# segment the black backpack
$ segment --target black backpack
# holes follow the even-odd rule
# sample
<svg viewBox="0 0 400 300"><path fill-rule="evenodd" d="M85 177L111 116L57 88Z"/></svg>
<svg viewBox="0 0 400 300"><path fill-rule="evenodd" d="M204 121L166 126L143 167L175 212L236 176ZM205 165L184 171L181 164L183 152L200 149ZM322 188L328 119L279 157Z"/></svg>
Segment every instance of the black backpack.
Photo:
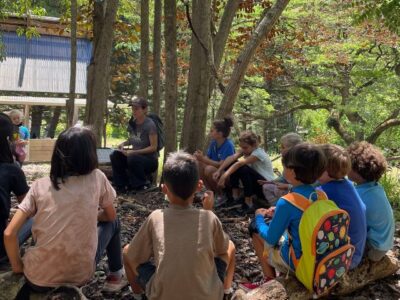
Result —
<svg viewBox="0 0 400 300"><path fill-rule="evenodd" d="M162 121L158 115L154 113L150 113L146 115L155 123L157 130L157 138L158 136L157 145L157 152L158 152L164 148L165 143L164 130L163 126L164 126ZM131 119L129 121L129 125L132 129L133 130L136 126L135 120L132 116Z"/></svg>

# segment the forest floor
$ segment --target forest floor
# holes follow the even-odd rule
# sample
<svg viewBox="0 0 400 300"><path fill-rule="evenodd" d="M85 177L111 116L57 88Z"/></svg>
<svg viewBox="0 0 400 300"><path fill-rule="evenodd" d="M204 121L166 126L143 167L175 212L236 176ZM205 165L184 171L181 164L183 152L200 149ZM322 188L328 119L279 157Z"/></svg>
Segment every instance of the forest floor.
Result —
<svg viewBox="0 0 400 300"><path fill-rule="evenodd" d="M247 229L250 218L241 216L234 211L228 211L221 209L217 209L216 213L220 219L226 231L236 246L236 267L233 286L236 290L238 283L248 281L259 280L261 277L261 269L251 244ZM121 237L123 246L129 243L145 219L153 210L167 206L168 204L161 192L156 191L143 194L128 196L118 196L116 202L117 212L122 224ZM359 300L370 299L400 299L400 272L383 280L373 283L350 295L335 299L355 299ZM130 295L130 291L127 287L117 294L108 294L102 293L101 288L106 277L107 267L105 256L98 266L92 281L82 288L84 294L90 299L134 299ZM27 164L23 168L29 183L38 178L48 176L50 167L49 164ZM400 260L400 222L396 226L396 233L394 251Z"/></svg>

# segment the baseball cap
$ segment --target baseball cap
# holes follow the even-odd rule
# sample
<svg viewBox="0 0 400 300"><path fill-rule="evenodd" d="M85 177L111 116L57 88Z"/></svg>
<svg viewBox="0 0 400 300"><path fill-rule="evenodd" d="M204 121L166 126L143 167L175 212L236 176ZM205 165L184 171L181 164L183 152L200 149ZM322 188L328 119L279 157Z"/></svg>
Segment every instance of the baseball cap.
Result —
<svg viewBox="0 0 400 300"><path fill-rule="evenodd" d="M147 108L148 107L148 103L146 99L141 97L135 96L129 101L128 106L131 106Z"/></svg>

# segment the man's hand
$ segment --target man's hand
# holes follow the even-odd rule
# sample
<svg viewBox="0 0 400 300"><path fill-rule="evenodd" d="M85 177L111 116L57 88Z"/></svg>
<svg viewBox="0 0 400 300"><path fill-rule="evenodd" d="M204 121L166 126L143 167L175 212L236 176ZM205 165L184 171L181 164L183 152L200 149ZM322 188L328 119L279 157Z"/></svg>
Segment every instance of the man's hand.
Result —
<svg viewBox="0 0 400 300"><path fill-rule="evenodd" d="M202 200L203 209L208 210L212 210L214 206L214 195L213 191L209 190L207 190L204 194L204 196Z"/></svg>

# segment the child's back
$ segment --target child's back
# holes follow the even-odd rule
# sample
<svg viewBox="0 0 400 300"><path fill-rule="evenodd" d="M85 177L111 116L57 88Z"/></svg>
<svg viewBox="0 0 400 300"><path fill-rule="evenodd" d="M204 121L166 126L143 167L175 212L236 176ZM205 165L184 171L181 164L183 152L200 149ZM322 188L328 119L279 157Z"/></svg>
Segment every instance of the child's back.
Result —
<svg viewBox="0 0 400 300"><path fill-rule="evenodd" d="M126 258L139 263L143 263L148 261L150 257L154 256L154 263L157 270L146 286L146 295L152 299L222 299L223 292L222 283L217 274L214 259L217 255L225 253L229 243L229 239L223 230L220 222L214 213L210 211L195 209L190 206L185 208L172 204L167 208L155 211L150 215L132 241Z"/></svg>
<svg viewBox="0 0 400 300"><path fill-rule="evenodd" d="M355 250L350 268L353 269L361 262L364 251L367 233L366 230L366 209L364 204L355 189L352 183L346 179L341 180L336 180L326 183L321 186L322 190L326 193L329 199L335 202L338 207L348 212L350 218L350 222L348 235L349 235L351 244L355 246Z"/></svg>
<svg viewBox="0 0 400 300"><path fill-rule="evenodd" d="M24 213L35 217L32 233L36 243L34 247L28 248L23 258L24 266L24 273L28 280L36 285L49 287L65 284L81 285L88 281L93 274L95 266L94 262L97 246L97 223L98 207L106 207L112 204L115 197L115 192L102 172L97 169L87 175L75 176L68 177L65 182L59 185L60 191L55 189L49 177L35 181L26 197L19 207Z"/></svg>
<svg viewBox="0 0 400 300"><path fill-rule="evenodd" d="M386 252L392 248L395 228L393 212L384 190L378 182L381 177L387 169L387 163L385 158L379 149L366 142L358 142L351 144L347 150L350 156L352 164L349 178L356 183L356 190L366 207L367 239L366 245L368 258L374 261L378 261L384 256Z"/></svg>
<svg viewBox="0 0 400 300"><path fill-rule="evenodd" d="M393 211L383 188L378 182L368 182L356 186L356 189L362 200L365 204L366 209L367 227L367 239L369 244L380 251L389 251L393 246L393 238L395 229L394 222Z"/></svg>

